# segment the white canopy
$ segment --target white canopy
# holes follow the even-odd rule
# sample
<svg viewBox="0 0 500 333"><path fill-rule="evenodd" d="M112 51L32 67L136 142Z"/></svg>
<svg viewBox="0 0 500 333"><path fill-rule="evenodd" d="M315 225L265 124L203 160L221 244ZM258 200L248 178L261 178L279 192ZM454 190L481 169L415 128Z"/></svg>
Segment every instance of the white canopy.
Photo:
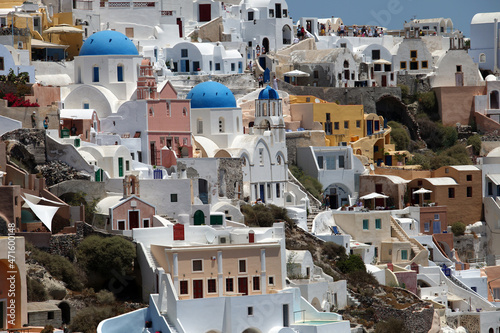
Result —
<svg viewBox="0 0 500 333"><path fill-rule="evenodd" d="M391 62L384 59L379 59L372 62L375 64L388 65L389 65L393 64Z"/></svg>
<svg viewBox="0 0 500 333"><path fill-rule="evenodd" d="M368 194L359 198L362 200L378 199L385 198L383 199L390 197L379 193L374 192L369 194Z"/></svg>
<svg viewBox="0 0 500 333"><path fill-rule="evenodd" d="M52 220L57 211L60 207L41 205L36 204L30 201L28 197L24 198L23 196L23 198L28 205L36 216L40 219L47 228L51 231L52 225Z"/></svg>
<svg viewBox="0 0 500 333"><path fill-rule="evenodd" d="M295 77L309 77L310 75L311 74L298 70L292 70L294 71L290 71L283 74L284 76Z"/></svg>
<svg viewBox="0 0 500 333"><path fill-rule="evenodd" d="M419 194L432 193L432 190L429 190L424 188L420 188L420 189L413 192L413 194Z"/></svg>
<svg viewBox="0 0 500 333"><path fill-rule="evenodd" d="M69 34L80 34L84 33L84 30L65 24L60 24L62 25L55 26L47 29L42 33L47 33L52 34L50 33L62 34L60 33Z"/></svg>

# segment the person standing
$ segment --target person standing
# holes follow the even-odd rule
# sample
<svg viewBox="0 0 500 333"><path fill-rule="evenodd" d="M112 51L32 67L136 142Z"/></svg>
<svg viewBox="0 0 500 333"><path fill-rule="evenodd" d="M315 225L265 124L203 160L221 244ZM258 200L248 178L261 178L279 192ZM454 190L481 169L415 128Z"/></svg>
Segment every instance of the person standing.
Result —
<svg viewBox="0 0 500 333"><path fill-rule="evenodd" d="M36 113L37 112L33 111L31 116L32 128L36 128Z"/></svg>
<svg viewBox="0 0 500 333"><path fill-rule="evenodd" d="M273 89L278 90L278 78L277 80L276 76L273 76Z"/></svg>
<svg viewBox="0 0 500 333"><path fill-rule="evenodd" d="M259 88L263 87L264 79L262 74L260 74L258 78Z"/></svg>
<svg viewBox="0 0 500 333"><path fill-rule="evenodd" d="M45 130L49 129L48 128L49 120L48 116L46 116L43 121L43 125Z"/></svg>

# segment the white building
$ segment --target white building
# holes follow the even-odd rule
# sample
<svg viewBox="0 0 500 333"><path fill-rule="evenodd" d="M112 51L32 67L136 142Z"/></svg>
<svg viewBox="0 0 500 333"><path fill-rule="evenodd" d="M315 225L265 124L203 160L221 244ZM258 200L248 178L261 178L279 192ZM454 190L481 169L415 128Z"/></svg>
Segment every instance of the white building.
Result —
<svg viewBox="0 0 500 333"><path fill-rule="evenodd" d="M87 160L88 163L96 166L101 169L107 174L107 178L123 178L132 171L131 166L131 156L129 150L125 147L120 145L102 146L97 146L88 145L78 148L78 151L85 152L88 154L82 154L83 158ZM90 159L88 155L92 156Z"/></svg>
<svg viewBox="0 0 500 333"><path fill-rule="evenodd" d="M170 67L173 72L184 74L188 73L219 74L234 74L243 73L243 58L237 50L226 50L222 44L218 43L200 43L182 42L175 45L171 48L167 48L164 53L167 61L171 61Z"/></svg>
<svg viewBox="0 0 500 333"><path fill-rule="evenodd" d="M8 75L11 69L15 75L17 75L23 72L27 73L29 77L29 83L35 83L35 71L34 66L30 65L30 56L28 50L24 50L16 49L9 45L4 45L0 44L0 75Z"/></svg>
<svg viewBox="0 0 500 333"><path fill-rule="evenodd" d="M500 54L499 49L500 48L499 41L499 28L500 12L493 12L491 13L479 13L474 16L471 21L470 32L471 33L469 54L475 63L478 63L481 70L489 70L495 73L499 73Z"/></svg>

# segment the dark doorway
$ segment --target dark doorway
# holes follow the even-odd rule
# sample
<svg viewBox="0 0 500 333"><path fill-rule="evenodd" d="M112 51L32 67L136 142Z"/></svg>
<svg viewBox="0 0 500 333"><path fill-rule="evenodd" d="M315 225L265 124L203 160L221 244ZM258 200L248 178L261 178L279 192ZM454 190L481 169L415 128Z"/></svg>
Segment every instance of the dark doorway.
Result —
<svg viewBox="0 0 500 333"><path fill-rule="evenodd" d="M154 141L153 141L151 142L150 143L151 164L153 165L157 165L156 160L156 155L157 151L156 150L156 146Z"/></svg>
<svg viewBox="0 0 500 333"><path fill-rule="evenodd" d="M194 225L201 225L205 223L205 216L202 210L197 210L194 215Z"/></svg>
<svg viewBox="0 0 500 333"><path fill-rule="evenodd" d="M129 214L129 221L130 229L137 228L139 228L139 211L130 211Z"/></svg>
<svg viewBox="0 0 500 333"><path fill-rule="evenodd" d="M387 77L386 75L382 75L382 87L386 87L387 85Z"/></svg>
<svg viewBox="0 0 500 333"><path fill-rule="evenodd" d="M208 188L208 184L207 180L203 179L200 178L198 181L198 188L199 198L202 202L203 204L207 204L209 203Z"/></svg>
<svg viewBox="0 0 500 333"><path fill-rule="evenodd" d="M211 4L199 4L199 22L206 22L211 21Z"/></svg>
<svg viewBox="0 0 500 333"><path fill-rule="evenodd" d="M269 50L269 42L268 38L264 38L262 42L264 49L264 51L262 53L264 54L268 52Z"/></svg>
<svg viewBox="0 0 500 333"><path fill-rule="evenodd" d="M179 32L179 37L182 38L183 36L183 29L182 20L181 18L177 18L176 22L178 26Z"/></svg>
<svg viewBox="0 0 500 333"><path fill-rule="evenodd" d="M280 3L276 3L275 6L275 14L276 18L282 18L282 14L281 5Z"/></svg>
<svg viewBox="0 0 500 333"><path fill-rule="evenodd" d="M193 298L203 298L203 280L193 280Z"/></svg>
<svg viewBox="0 0 500 333"><path fill-rule="evenodd" d="M65 324L69 324L71 319L71 312L69 304L66 302L62 302L58 304L58 306L61 310L62 323Z"/></svg>
<svg viewBox="0 0 500 333"><path fill-rule="evenodd" d="M248 295L248 278L246 277L239 277L238 280L238 293L242 295Z"/></svg>
<svg viewBox="0 0 500 333"><path fill-rule="evenodd" d="M260 184L260 198L262 201L262 203L265 203L265 192L264 185L262 184Z"/></svg>

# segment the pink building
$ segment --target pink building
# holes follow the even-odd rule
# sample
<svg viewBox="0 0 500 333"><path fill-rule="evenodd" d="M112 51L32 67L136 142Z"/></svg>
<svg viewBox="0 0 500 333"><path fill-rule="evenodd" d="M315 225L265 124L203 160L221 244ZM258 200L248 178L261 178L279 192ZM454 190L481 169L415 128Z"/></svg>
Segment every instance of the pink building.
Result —
<svg viewBox="0 0 500 333"><path fill-rule="evenodd" d="M190 120L190 101L186 99L178 99L176 91L169 81L165 83L159 92L153 72L153 70L149 60L144 59L141 64L137 87L137 100L147 100L148 127L148 131L149 152L151 157L149 162L153 165L162 165L166 167L170 167L172 163L172 157L174 151L177 157L192 157L192 150Z"/></svg>
<svg viewBox="0 0 500 333"><path fill-rule="evenodd" d="M147 228L152 226L153 220L156 210L154 206L134 195L133 195L125 199L120 200L110 207L109 208L109 220L108 229L115 230L130 230L136 228ZM110 197L108 201L112 201L116 197Z"/></svg>

